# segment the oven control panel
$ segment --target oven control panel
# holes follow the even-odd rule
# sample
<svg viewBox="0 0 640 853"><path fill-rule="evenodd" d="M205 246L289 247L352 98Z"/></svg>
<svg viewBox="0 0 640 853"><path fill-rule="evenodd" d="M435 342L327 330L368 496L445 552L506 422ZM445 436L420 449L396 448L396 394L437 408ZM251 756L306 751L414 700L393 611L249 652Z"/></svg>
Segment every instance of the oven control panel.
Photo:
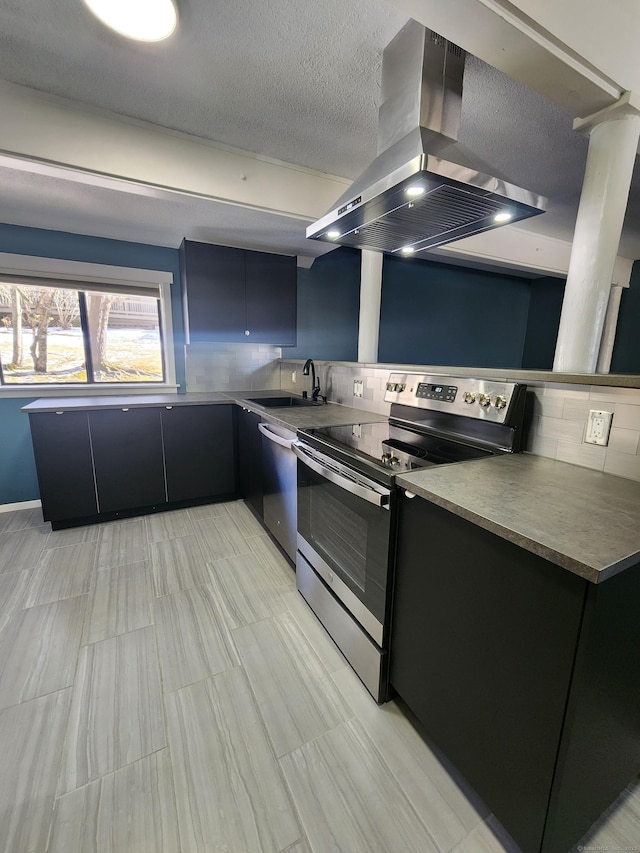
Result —
<svg viewBox="0 0 640 853"><path fill-rule="evenodd" d="M417 398L439 400L447 402L454 402L458 389L456 386L445 385L437 383L428 383L422 382L417 384L416 392L415 393Z"/></svg>
<svg viewBox="0 0 640 853"><path fill-rule="evenodd" d="M391 373L386 384L385 401L425 409L448 412L462 416L491 421L495 423L505 423L508 419L510 403L519 384L495 380L460 377Z"/></svg>

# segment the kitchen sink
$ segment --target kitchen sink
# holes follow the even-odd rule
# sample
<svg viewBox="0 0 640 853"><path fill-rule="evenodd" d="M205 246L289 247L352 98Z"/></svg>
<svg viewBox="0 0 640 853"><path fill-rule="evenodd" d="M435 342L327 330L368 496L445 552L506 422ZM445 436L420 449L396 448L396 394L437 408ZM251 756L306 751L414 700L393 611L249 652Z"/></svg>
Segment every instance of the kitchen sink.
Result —
<svg viewBox="0 0 640 853"><path fill-rule="evenodd" d="M315 402L311 400L299 397L291 396L281 396L279 397L257 398L247 398L248 402L255 403L263 407L268 408L302 407L317 406L324 405L320 402Z"/></svg>

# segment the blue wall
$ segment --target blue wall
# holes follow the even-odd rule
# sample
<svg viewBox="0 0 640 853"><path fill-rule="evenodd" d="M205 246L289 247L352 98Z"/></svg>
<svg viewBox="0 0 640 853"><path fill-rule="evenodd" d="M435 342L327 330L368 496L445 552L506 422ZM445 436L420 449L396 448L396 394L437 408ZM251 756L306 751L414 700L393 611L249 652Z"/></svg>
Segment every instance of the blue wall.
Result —
<svg viewBox="0 0 640 853"><path fill-rule="evenodd" d="M360 272L360 252L352 249L340 248L316 259L310 269L298 268L297 315L297 346L283 348L282 353L285 358L310 358L339 361L357 361Z"/></svg>
<svg viewBox="0 0 640 853"><path fill-rule="evenodd" d="M0 224L0 252L156 270L163 270L173 273L172 304L177 380L183 391L185 382L183 317L180 289L178 250L174 249L60 232ZM34 398L0 398L0 504L39 499L39 495L27 415L19 410Z"/></svg>
<svg viewBox="0 0 640 853"><path fill-rule="evenodd" d="M384 261L379 350L379 361L419 364L517 368L521 365L526 332L531 282L526 279L414 259L409 260L386 256Z"/></svg>
<svg viewBox="0 0 640 853"><path fill-rule="evenodd" d="M508 367L521 367L525 344L531 287L531 280L424 261L384 257L379 360L386 362ZM310 270L298 269L298 341L296 347L283 348L283 357L352 361L357 360L360 270L360 252L347 248L340 248L316 259Z"/></svg>
<svg viewBox="0 0 640 853"><path fill-rule="evenodd" d="M611 372L633 374L640 374L640 261L636 261L633 266L629 288L624 289L622 295L616 334L616 339L612 356Z"/></svg>
<svg viewBox="0 0 640 853"><path fill-rule="evenodd" d="M0 504L39 499L34 457L28 423L28 416L21 411L21 407L31 402L36 398L21 398L0 399Z"/></svg>
<svg viewBox="0 0 640 853"><path fill-rule="evenodd" d="M565 285L565 280L551 277L530 280L531 293L522 363L523 369L541 369L548 370L552 369Z"/></svg>

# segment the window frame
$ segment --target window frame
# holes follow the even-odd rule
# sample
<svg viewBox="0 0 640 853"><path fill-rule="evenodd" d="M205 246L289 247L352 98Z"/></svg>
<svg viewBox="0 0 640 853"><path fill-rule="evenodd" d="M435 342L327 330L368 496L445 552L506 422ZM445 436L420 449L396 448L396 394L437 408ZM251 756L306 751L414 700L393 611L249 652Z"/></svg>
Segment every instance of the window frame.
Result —
<svg viewBox="0 0 640 853"><path fill-rule="evenodd" d="M121 288L146 288L159 299L161 345L165 382L100 382L40 384L20 384L0 385L0 397L25 397L94 396L116 394L146 394L177 390L171 298L171 286L174 282L173 273L165 270L153 270L6 253L0 253L0 275L5 276L20 276L38 279L59 281L62 287L65 281L77 288L78 282L86 283L89 291L91 282L107 289L111 285Z"/></svg>

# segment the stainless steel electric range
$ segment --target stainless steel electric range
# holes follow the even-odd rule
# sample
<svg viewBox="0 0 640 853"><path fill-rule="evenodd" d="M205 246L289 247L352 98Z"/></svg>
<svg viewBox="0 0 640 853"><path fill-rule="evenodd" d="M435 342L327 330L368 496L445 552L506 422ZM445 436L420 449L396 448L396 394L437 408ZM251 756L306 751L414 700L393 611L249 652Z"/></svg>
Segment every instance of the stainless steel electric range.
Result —
<svg viewBox="0 0 640 853"><path fill-rule="evenodd" d="M298 459L297 486L298 522L296 569L297 587L377 702L388 699L388 645L397 518L395 475L434 465L453 464L520 450L527 387L521 384L459 377L392 373L386 386L385 400L391 403L390 418L374 423L300 430L292 447Z"/></svg>

